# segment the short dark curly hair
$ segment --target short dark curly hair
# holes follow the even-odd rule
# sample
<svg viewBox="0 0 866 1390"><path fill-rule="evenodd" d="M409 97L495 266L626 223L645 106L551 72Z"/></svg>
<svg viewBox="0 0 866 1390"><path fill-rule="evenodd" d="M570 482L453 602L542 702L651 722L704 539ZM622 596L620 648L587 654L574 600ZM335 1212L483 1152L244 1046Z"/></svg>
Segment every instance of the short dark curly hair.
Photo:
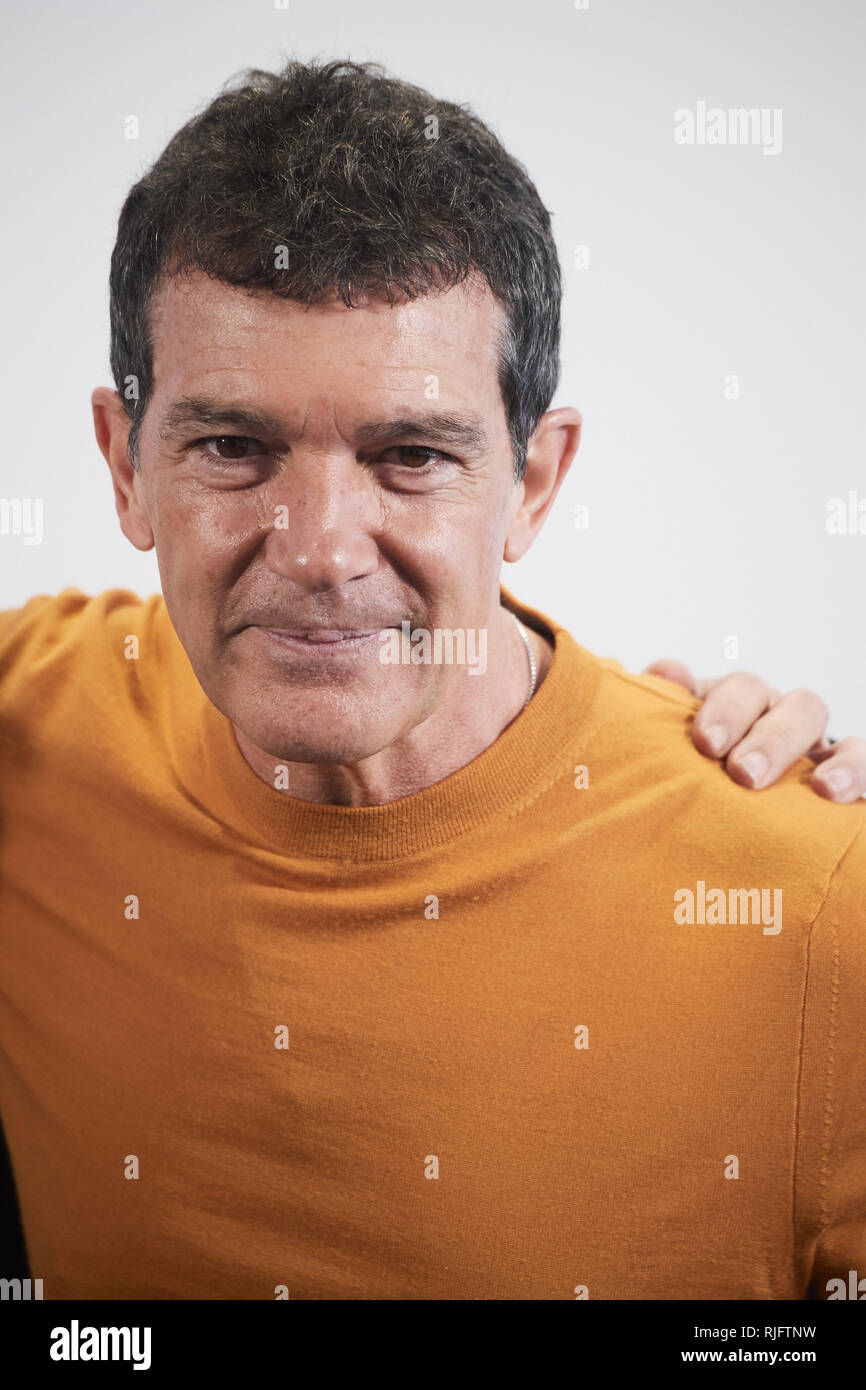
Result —
<svg viewBox="0 0 866 1390"><path fill-rule="evenodd" d="M148 311L161 279L194 268L228 284L267 290L307 305L338 296L351 308L357 294L382 293L390 302L453 286L479 271L507 312L498 352L499 379L512 444L515 482L525 474L527 441L551 401L559 379L561 274L549 216L527 172L469 107L437 99L424 89L390 77L379 63L289 60L278 74L250 68L227 83L217 97L178 131L146 174L131 188L121 211L110 271L110 361L116 387L130 418L129 457L136 465L139 430L153 387L153 348ZM286 268L278 268L277 246L287 247Z"/></svg>

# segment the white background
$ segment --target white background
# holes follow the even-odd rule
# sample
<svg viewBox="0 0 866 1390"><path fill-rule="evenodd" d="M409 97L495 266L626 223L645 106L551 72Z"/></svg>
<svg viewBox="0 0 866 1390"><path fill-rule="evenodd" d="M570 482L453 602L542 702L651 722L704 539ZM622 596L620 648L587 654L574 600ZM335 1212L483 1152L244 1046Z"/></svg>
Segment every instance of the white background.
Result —
<svg viewBox="0 0 866 1390"><path fill-rule="evenodd" d="M135 552L118 531L106 467L93 439L88 395L95 384L109 383L107 277L118 212L127 190L181 124L245 66L279 67L286 56L372 59L439 96L471 104L527 166L552 214L565 280L562 383L554 404L577 404L584 416L584 442L554 512L529 556L502 572L509 589L566 624L579 642L636 670L656 656L679 654L703 674L756 668L784 689L810 684L832 704L832 732L866 734L866 669L862 601L866 535L829 536L825 528L827 501L853 490L866 499L863 438L866 8L851 0L617 0L591 0L585 12L569 1L289 0L288 10L242 0L104 0L45 6L6 0L2 100L4 219L2 225L4 427L0 495L44 498L44 543L0 536L2 608L73 583L90 593L122 585L145 595L159 588L155 557ZM782 153L765 156L760 146L677 146L673 112L701 101L720 107L782 108ZM134 113L141 122L141 139L124 139L124 119ZM574 530L577 504L589 507L589 530ZM739 377L740 399L724 398L727 375ZM589 269L573 268L578 244L589 249ZM740 660L725 659L724 641L739 638Z"/></svg>

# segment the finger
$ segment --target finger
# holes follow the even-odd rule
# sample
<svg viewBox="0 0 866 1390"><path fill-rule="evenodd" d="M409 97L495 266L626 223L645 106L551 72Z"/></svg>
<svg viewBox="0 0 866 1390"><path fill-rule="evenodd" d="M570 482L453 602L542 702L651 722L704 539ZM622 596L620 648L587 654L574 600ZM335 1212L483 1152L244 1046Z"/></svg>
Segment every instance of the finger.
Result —
<svg viewBox="0 0 866 1390"><path fill-rule="evenodd" d="M819 740L826 726L829 711L823 701L812 691L803 689L787 693L764 715L758 720L747 736L734 746L727 758L727 772L737 784L752 788L766 787L775 781Z"/></svg>
<svg viewBox="0 0 866 1390"><path fill-rule="evenodd" d="M866 793L866 739L848 737L832 747L830 756L824 760L811 776L812 787L828 799L840 802L853 802Z"/></svg>
<svg viewBox="0 0 866 1390"><path fill-rule="evenodd" d="M644 673L657 675L672 681L684 687L692 693L697 693L695 679L690 670L685 664L674 658L667 658L656 661L645 669Z"/></svg>
<svg viewBox="0 0 866 1390"><path fill-rule="evenodd" d="M692 728L692 739L699 751L716 758L724 756L746 735L760 717L780 700L779 693L760 677L747 672L736 672L714 683L708 690L705 701L695 716Z"/></svg>
<svg viewBox="0 0 866 1390"><path fill-rule="evenodd" d="M807 756L817 763L819 763L832 756L835 750L838 745L837 741L829 739L826 734L809 750Z"/></svg>

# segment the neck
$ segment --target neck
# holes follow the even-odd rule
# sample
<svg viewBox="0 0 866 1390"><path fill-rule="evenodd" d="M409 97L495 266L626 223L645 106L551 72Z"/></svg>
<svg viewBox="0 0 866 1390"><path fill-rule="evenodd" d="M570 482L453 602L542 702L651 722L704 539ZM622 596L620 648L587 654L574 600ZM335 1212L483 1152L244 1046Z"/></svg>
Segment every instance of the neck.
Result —
<svg viewBox="0 0 866 1390"><path fill-rule="evenodd" d="M513 619L500 605L489 630L488 667L484 680L485 699L479 701L465 667L457 668L441 703L427 719L372 756L351 764L288 763L292 798L307 801L350 806L380 805L406 797L444 779L481 755L522 712L529 689L529 663L525 645ZM271 787L274 783L274 756L256 747L238 727L233 725L237 745L252 770ZM537 667L536 692L547 675L553 656L553 643L525 625Z"/></svg>

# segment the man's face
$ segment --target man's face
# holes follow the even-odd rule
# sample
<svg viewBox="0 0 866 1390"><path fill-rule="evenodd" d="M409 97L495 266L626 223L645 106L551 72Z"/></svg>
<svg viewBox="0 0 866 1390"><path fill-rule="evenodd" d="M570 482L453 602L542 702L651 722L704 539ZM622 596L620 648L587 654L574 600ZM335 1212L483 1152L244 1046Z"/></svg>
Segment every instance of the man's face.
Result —
<svg viewBox="0 0 866 1390"><path fill-rule="evenodd" d="M380 750L429 717L460 668L444 664L384 664L379 631L409 621L414 629L487 628L498 608L498 585L506 534L520 502L495 357L503 311L486 286L473 282L393 306L376 297L348 310L341 301L311 307L218 282L196 273L164 282L152 306L155 386L142 425L131 511L153 535L167 610L201 684L213 703L262 750L293 762L356 762ZM463 431L448 436L432 416L447 417ZM372 635L335 641L347 631Z"/></svg>

